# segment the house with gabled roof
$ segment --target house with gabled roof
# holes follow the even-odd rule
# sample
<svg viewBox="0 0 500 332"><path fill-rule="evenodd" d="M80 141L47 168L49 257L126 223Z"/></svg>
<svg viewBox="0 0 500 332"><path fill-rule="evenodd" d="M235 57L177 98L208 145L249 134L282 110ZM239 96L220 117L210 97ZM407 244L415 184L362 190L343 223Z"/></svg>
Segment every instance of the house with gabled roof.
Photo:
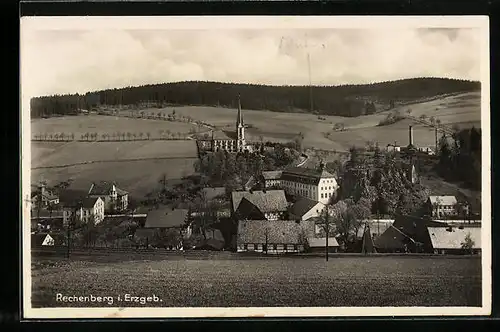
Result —
<svg viewBox="0 0 500 332"><path fill-rule="evenodd" d="M457 204L458 202L456 197L450 195L446 196L445 194L440 196L429 196L427 202L428 209L431 213L432 217L436 218L440 218L444 217L457 215Z"/></svg>
<svg viewBox="0 0 500 332"><path fill-rule="evenodd" d="M66 238L65 234L52 232L53 233L42 233L32 234L31 237L31 247L34 248L47 247L51 247L62 246L66 244Z"/></svg>
<svg viewBox="0 0 500 332"><path fill-rule="evenodd" d="M105 212L119 211L123 211L127 209L128 205L128 192L122 189L118 188L116 184L112 182L103 181L99 183L92 183L92 184L88 192L88 196L93 198L97 197L101 197L105 204Z"/></svg>
<svg viewBox="0 0 500 332"><path fill-rule="evenodd" d="M323 210L325 206L323 203L305 198L300 198L290 207L289 211L290 219L297 220L306 220L320 216L320 215Z"/></svg>
<svg viewBox="0 0 500 332"><path fill-rule="evenodd" d="M237 252L262 252L270 254L289 253L304 252L306 240L303 236L303 230L300 224L291 220L286 220L271 222L267 220L240 220L238 224L237 239L236 243L237 247Z"/></svg>
<svg viewBox="0 0 500 332"><path fill-rule="evenodd" d="M231 197L233 216L239 220L256 220L260 219L273 220L277 220L284 219L286 213L288 209L288 203L286 199L285 192L282 190L265 190L263 191L240 191L232 192Z"/></svg>
<svg viewBox="0 0 500 332"><path fill-rule="evenodd" d="M62 210L63 214L63 223L67 225L69 221L74 219L75 221L87 223L92 222L96 224L100 223L104 218L105 205L103 199L100 197L85 197L68 203L64 203Z"/></svg>
<svg viewBox="0 0 500 332"><path fill-rule="evenodd" d="M428 231L434 253L439 254L475 253L481 253L481 227L466 227L460 226L458 227L428 227ZM470 248L465 249L466 237L470 237Z"/></svg>
<svg viewBox="0 0 500 332"><path fill-rule="evenodd" d="M161 247L178 250L183 248L183 238L188 238L191 234L191 228L189 224L189 210L185 209L178 209L168 206L158 206L160 207L148 211L145 223L143 228L138 228L134 234L134 239L138 245L147 247L152 246L157 247Z"/></svg>
<svg viewBox="0 0 500 332"><path fill-rule="evenodd" d="M41 207L47 207L50 205L55 205L59 204L59 196L53 191L48 189L44 183L43 183L38 186L34 184L31 188L31 201L32 207L38 207L38 201L40 198Z"/></svg>

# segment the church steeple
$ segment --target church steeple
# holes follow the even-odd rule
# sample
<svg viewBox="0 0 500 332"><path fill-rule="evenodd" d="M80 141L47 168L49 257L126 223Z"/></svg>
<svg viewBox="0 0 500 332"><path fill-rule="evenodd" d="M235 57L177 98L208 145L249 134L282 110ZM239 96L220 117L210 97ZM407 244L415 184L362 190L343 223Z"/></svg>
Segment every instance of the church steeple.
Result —
<svg viewBox="0 0 500 332"><path fill-rule="evenodd" d="M238 94L238 110L237 121L236 123L237 127L243 126L243 119L241 109L240 94Z"/></svg>

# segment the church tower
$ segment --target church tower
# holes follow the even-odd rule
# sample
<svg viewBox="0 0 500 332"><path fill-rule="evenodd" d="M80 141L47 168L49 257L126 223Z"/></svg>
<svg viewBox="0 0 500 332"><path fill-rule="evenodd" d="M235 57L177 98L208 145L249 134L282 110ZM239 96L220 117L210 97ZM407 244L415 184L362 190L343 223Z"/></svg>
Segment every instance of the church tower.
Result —
<svg viewBox="0 0 500 332"><path fill-rule="evenodd" d="M238 111L236 124L237 138L237 151L241 151L245 150L246 146L245 140L244 129L245 131L243 120L241 109L240 95L238 93Z"/></svg>

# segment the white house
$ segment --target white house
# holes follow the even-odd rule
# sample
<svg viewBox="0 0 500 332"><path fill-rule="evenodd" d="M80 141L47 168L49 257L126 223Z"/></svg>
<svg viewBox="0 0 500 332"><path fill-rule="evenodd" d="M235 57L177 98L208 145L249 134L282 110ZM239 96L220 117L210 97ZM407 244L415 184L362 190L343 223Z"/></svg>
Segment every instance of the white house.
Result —
<svg viewBox="0 0 500 332"><path fill-rule="evenodd" d="M427 203L428 207L432 214L432 217L437 218L448 216L452 216L457 215L457 200L455 196L429 196Z"/></svg>
<svg viewBox="0 0 500 332"><path fill-rule="evenodd" d="M389 152L399 152L401 151L401 147L399 145L393 144L388 144L386 149L388 153Z"/></svg>
<svg viewBox="0 0 500 332"><path fill-rule="evenodd" d="M325 170L323 168L322 164L319 169L296 167L290 168L282 172L281 181L281 185L287 194L303 197L326 204L336 196L339 186L334 176Z"/></svg>
<svg viewBox="0 0 500 332"><path fill-rule="evenodd" d="M294 220L303 221L316 217L320 216L320 215L323 210L325 206L323 203L305 198L301 198L294 203L290 208L290 219Z"/></svg>
<svg viewBox="0 0 500 332"><path fill-rule="evenodd" d="M59 198L56 194L51 191L47 189L45 184L41 184L40 186L33 186L32 188L31 199L32 207L38 206L37 205L38 199L41 199L41 205L42 207L46 207L50 205L55 205L59 204Z"/></svg>
<svg viewBox="0 0 500 332"><path fill-rule="evenodd" d="M100 222L104 219L104 215L105 205L104 201L99 197L95 198L89 197L85 198L80 202L68 205L63 207L63 221L66 225L73 217L76 212L76 221L88 223L86 222L92 221L96 224Z"/></svg>
<svg viewBox="0 0 500 332"><path fill-rule="evenodd" d="M115 210L116 211L122 211L127 209L128 205L128 192L125 191L117 187L115 183L103 182L98 184L92 183L88 193L88 197L93 198L100 197L104 201L105 207L106 212Z"/></svg>

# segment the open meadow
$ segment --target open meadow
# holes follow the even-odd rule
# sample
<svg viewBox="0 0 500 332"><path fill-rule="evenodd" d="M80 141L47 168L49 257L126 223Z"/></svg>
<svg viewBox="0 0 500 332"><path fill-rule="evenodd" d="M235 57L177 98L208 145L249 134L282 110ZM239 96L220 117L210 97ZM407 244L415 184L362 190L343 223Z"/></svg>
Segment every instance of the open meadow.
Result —
<svg viewBox="0 0 500 332"><path fill-rule="evenodd" d="M304 134L304 147L331 150L346 151L354 144L364 146L367 141L379 142L381 146L396 142L402 145L408 144L408 125L412 124L414 128L414 142L418 145L431 147L434 143L434 129L411 120L405 120L386 126L377 126L380 121L386 117L389 111L385 111L370 115L354 117L346 117L321 115L322 120L316 115L308 113L293 113L246 110L243 103L243 113L245 124L249 127L246 132L247 139L258 141L261 135L264 140L283 141L291 141L299 132ZM418 118L424 114L429 118L433 116L445 125L472 126L481 127L480 92L467 93L437 98L427 101L396 107L404 116L407 109L412 109L411 116ZM226 108L188 106L183 107L170 107L159 110L155 109L144 110L146 113L161 112L170 115L174 109L178 115L192 118L225 129L234 130L237 110ZM332 130L333 126L338 123L344 124L346 130L336 132ZM330 137L326 138L325 133L330 133Z"/></svg>
<svg viewBox="0 0 500 332"><path fill-rule="evenodd" d="M61 261L55 266L32 269L32 307L94 306L117 307L131 306L194 307L234 307L330 306L481 306L481 261L479 257L459 256L334 256L327 262L321 257L291 257L252 259L234 258L209 259L187 259L173 257L132 261L124 257L117 261L101 260L89 261L81 260ZM114 298L113 304L91 303L66 303L56 302L56 293L66 296L109 296ZM143 304L123 301L125 294L142 297L157 296L161 301ZM119 295L123 302L118 302Z"/></svg>
<svg viewBox="0 0 500 332"><path fill-rule="evenodd" d="M173 133L187 133L191 130L196 129L197 125L183 122L173 122L161 120L134 118L128 118L121 116L115 116L95 115L91 114L89 115L67 116L36 119L31 119L31 136L47 133L48 134L58 134L63 133L66 135L74 134L75 139L81 139L81 135L88 133L97 133L99 139L103 139L101 134L125 133L129 132L137 135L142 133L144 138L149 134L153 137L158 137L161 131L169 131Z"/></svg>
<svg viewBox="0 0 500 332"><path fill-rule="evenodd" d="M113 142L32 142L32 159L31 180L35 183L43 179L51 186L61 181L72 180L71 189L87 191L92 182L107 181L116 181L119 187L130 192L131 197L141 199L157 185L161 176L165 174L167 179L178 179L194 172L194 163L197 159L197 154L195 141L135 141Z"/></svg>

